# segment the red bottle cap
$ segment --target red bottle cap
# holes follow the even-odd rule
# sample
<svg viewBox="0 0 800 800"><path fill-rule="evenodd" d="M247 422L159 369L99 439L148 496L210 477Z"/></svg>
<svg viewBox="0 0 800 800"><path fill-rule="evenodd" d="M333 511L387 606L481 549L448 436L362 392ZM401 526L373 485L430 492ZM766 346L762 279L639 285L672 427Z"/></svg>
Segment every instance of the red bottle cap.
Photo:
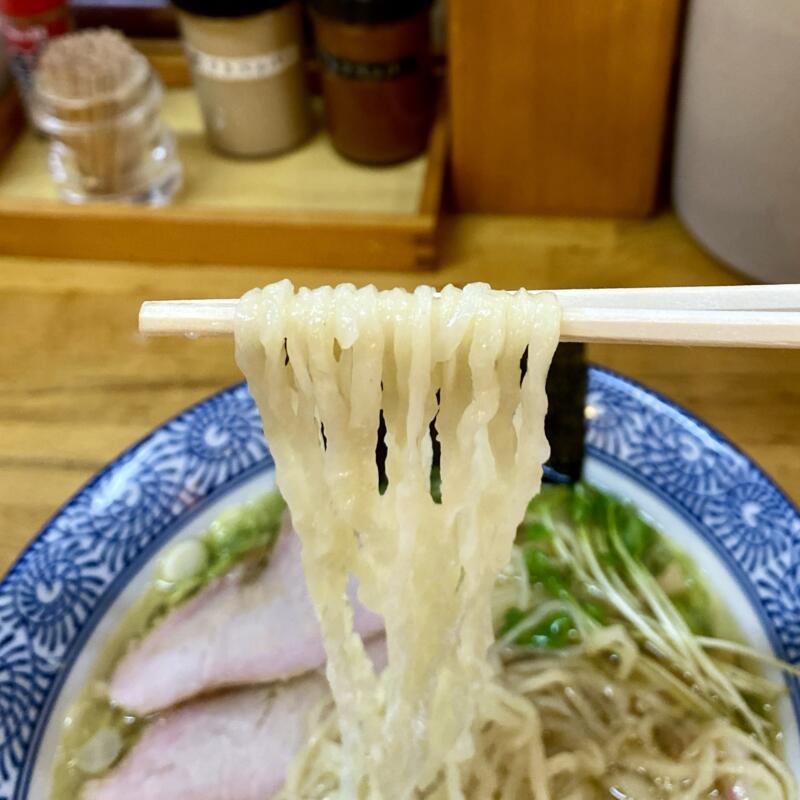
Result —
<svg viewBox="0 0 800 800"><path fill-rule="evenodd" d="M66 0L0 0L0 14L10 17L17 18L22 18L35 17L61 7L66 6Z"/></svg>

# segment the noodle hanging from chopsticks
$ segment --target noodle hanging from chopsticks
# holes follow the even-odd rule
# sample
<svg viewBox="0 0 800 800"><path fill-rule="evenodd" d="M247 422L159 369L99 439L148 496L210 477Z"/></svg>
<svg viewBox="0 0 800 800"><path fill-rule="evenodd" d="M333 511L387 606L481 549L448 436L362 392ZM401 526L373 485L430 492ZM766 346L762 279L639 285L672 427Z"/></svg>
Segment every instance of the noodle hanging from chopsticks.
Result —
<svg viewBox="0 0 800 800"><path fill-rule="evenodd" d="M552 295L496 292L481 284L445 289L437 299L428 286L411 293L345 286L297 291L287 280L246 294L237 310L237 358L259 407L276 465L277 479L302 542L304 570L321 625L341 747L337 796L400 799L433 784L444 773L451 775L474 753L473 722L495 670L486 656L493 641L491 598L496 575L509 559L516 529L531 496L537 493L548 448L544 435L545 377L558 340L560 309ZM361 601L384 617L389 663L378 676L355 632L345 589L350 575L357 577ZM441 504L431 494L432 441L429 427L434 420L441 449ZM385 420L387 488L381 493L375 456L381 412Z"/></svg>

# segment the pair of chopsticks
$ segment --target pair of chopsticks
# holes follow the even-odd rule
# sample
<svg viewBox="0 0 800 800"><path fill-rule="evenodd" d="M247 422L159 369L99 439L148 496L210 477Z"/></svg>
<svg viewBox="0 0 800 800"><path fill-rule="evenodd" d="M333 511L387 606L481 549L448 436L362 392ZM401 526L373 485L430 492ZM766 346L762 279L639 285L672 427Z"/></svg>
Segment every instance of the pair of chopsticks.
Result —
<svg viewBox="0 0 800 800"><path fill-rule="evenodd" d="M571 342L754 347L800 348L800 284L775 285L701 287L553 290L562 307L561 341ZM232 334L237 300L230 299L153 301L142 304L139 317L139 331L146 335L184 335L190 337Z"/></svg>

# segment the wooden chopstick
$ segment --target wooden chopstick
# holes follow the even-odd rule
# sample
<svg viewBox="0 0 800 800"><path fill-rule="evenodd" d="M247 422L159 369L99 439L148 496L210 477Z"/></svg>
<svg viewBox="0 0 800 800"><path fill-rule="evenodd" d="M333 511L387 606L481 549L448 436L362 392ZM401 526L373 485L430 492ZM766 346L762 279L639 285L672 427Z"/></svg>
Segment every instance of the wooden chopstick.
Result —
<svg viewBox="0 0 800 800"><path fill-rule="evenodd" d="M573 307L590 308L623 308L687 310L767 310L800 311L800 283L777 285L745 285L698 287L692 286L680 287L622 288L582 289L559 290L555 291L563 308Z"/></svg>
<svg viewBox="0 0 800 800"><path fill-rule="evenodd" d="M563 308L561 341L569 341L755 347L800 347L800 285L791 284L779 286L749 286L568 290L554 290ZM237 299L207 300L151 301L141 305L138 330L145 335L184 335L190 337L232 334Z"/></svg>
<svg viewBox="0 0 800 800"><path fill-rule="evenodd" d="M567 308L563 311L560 341L580 341L590 343L636 343L643 344L781 348L800 348L800 311L765 311L654 309Z"/></svg>

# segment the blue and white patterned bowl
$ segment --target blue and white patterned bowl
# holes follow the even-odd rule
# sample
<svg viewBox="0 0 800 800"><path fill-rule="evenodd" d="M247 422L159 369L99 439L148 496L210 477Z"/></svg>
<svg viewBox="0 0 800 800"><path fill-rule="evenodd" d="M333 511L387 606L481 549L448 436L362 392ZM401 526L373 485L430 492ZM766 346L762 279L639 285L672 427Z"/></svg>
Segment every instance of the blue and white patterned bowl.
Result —
<svg viewBox="0 0 800 800"><path fill-rule="evenodd" d="M85 679L105 637L148 579L148 564L166 542L201 531L221 509L264 491L273 481L272 461L262 435L258 415L244 385L239 385L215 395L168 422L113 462L63 507L25 551L0 585L0 800L42 800L48 796L49 773L64 711ZM597 485L632 500L666 532L692 554L733 613L744 635L756 646L787 660L800 661L800 513L762 471L721 437L669 401L617 375L593 367L589 380L586 477ZM791 679L787 698L780 709L789 764L800 765L800 684Z"/></svg>

